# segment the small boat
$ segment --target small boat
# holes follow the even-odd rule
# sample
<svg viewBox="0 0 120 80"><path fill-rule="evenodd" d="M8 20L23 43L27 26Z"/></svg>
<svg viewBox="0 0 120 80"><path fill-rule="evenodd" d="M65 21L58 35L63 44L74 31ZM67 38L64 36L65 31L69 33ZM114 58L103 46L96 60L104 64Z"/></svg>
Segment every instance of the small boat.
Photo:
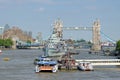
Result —
<svg viewBox="0 0 120 80"><path fill-rule="evenodd" d="M57 61L50 58L45 57L41 57L37 63L36 66L36 70L34 71L38 72L43 71L48 71L57 72L58 70L58 65Z"/></svg>
<svg viewBox="0 0 120 80"><path fill-rule="evenodd" d="M79 62L77 67L79 70L86 71L93 71L93 67L91 63L89 62Z"/></svg>

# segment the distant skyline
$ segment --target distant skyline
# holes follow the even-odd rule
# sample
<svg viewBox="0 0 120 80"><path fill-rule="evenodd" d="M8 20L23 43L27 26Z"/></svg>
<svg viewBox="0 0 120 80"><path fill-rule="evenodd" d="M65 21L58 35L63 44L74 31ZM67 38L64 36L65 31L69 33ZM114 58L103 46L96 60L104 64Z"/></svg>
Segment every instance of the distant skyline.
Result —
<svg viewBox="0 0 120 80"><path fill-rule="evenodd" d="M5 24L8 24L10 27L15 26L16 26L25 31L32 31L33 35L33 37L37 36L37 33L40 32L42 33L42 36L44 40L48 38L52 32L53 24L56 19L60 18L63 22L63 26L66 27L92 27L93 23L96 19L99 19L101 24L101 28L102 32L103 32L112 39L115 40L120 40L120 0L0 0L0 26L5 26ZM92 40L92 32L90 31L64 31L64 38L83 39L88 40ZM103 36L101 35L102 40L108 40Z"/></svg>

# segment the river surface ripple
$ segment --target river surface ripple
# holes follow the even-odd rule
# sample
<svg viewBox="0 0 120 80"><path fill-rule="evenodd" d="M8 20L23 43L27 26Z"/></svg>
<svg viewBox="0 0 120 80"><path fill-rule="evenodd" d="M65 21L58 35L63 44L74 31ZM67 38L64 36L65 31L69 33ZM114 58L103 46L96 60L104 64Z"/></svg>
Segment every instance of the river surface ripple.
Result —
<svg viewBox="0 0 120 80"><path fill-rule="evenodd" d="M64 71L66 70L59 71L56 73L47 72L35 73L35 65L33 63L34 59L41 54L43 54L44 53L40 50L6 50L1 54L0 55L0 80L120 80L120 67L114 66L95 66L94 69L96 70L88 72L85 72L76 70L72 71ZM76 56L73 56L77 59L90 59L94 58L97 59L112 58L116 58L112 56L105 56L101 54L88 54L88 52L82 51L78 51L80 54ZM8 58L11 60L7 61L4 61L4 58Z"/></svg>

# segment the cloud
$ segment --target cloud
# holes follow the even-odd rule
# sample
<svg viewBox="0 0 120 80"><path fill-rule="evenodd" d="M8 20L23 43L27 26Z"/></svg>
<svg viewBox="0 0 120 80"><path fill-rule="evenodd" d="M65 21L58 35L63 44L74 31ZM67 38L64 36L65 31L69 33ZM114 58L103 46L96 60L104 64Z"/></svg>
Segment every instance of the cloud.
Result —
<svg viewBox="0 0 120 80"><path fill-rule="evenodd" d="M41 7L35 10L37 12L44 12L45 10L45 8Z"/></svg>

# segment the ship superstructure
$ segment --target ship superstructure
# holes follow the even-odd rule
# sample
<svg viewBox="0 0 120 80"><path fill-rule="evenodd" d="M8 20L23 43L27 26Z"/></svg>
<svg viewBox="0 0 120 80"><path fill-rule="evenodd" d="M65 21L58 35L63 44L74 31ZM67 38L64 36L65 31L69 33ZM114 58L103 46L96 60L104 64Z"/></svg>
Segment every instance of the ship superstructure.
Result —
<svg viewBox="0 0 120 80"><path fill-rule="evenodd" d="M64 40L62 38L62 26L63 28L62 23L59 18L56 22L55 20L53 31L52 34L49 38L46 46L46 55L49 56L59 56L65 54L67 50L66 44Z"/></svg>

